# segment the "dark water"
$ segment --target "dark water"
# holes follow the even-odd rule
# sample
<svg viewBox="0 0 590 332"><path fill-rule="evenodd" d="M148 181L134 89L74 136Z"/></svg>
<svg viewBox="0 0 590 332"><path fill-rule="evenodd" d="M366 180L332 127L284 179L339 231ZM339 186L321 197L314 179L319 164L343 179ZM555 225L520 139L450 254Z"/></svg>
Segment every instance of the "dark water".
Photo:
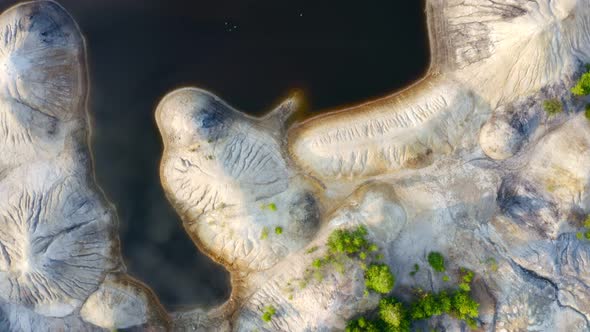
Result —
<svg viewBox="0 0 590 332"><path fill-rule="evenodd" d="M389 0L355 1L316 0L310 1L260 0L61 0L63 4L77 20L87 39L92 83L91 104L94 120L93 144L99 183L117 206L121 221L120 230L124 256L130 273L150 285L169 309L196 304L219 304L229 297L230 290L228 273L197 250L183 230L180 221L165 199L158 177L158 164L162 148L153 117L154 107L164 94L179 86L192 85L211 90L236 107L254 114L268 110L294 88L304 89L311 110L330 109L380 96L404 86L420 77L427 68L429 57L422 0L399 1ZM2 10L17 1L0 0Z"/></svg>

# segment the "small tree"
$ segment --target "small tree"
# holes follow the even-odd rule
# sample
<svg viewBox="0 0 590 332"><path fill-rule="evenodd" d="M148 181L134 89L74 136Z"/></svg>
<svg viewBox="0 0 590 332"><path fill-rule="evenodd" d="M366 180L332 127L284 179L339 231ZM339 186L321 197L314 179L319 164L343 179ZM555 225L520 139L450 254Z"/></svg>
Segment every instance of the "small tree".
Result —
<svg viewBox="0 0 590 332"><path fill-rule="evenodd" d="M388 331L395 332L405 332L410 330L410 321L409 314L406 309L404 305L393 298L385 298L381 300L379 306L379 316L382 321L388 326Z"/></svg>
<svg viewBox="0 0 590 332"><path fill-rule="evenodd" d="M590 94L590 71L589 71L585 73L584 73L573 88L572 87L571 91L575 96L586 96Z"/></svg>
<svg viewBox="0 0 590 332"><path fill-rule="evenodd" d="M428 261L430 265L435 271L439 272L443 272L446 270L444 261L444 257L438 252L430 252L428 256Z"/></svg>
<svg viewBox="0 0 590 332"><path fill-rule="evenodd" d="M391 272L389 266L384 264L371 264L365 272L365 284L366 288L382 294L388 293L393 289L395 282L395 277Z"/></svg>
<svg viewBox="0 0 590 332"><path fill-rule="evenodd" d="M475 318L477 318L479 314L479 304L466 292L462 291L458 291L453 295L452 300L452 314L457 318L466 321L471 328L475 327Z"/></svg>

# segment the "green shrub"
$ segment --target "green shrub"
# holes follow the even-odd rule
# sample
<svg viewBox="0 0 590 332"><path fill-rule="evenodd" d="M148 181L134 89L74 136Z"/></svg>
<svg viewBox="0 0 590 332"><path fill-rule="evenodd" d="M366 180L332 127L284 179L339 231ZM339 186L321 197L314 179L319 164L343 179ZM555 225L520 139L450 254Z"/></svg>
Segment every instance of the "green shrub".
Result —
<svg viewBox="0 0 590 332"><path fill-rule="evenodd" d="M439 294L427 293L423 294L418 300L413 303L411 310L411 319L418 320L427 319L431 317L441 315L450 312L451 306L451 300L447 293L443 291Z"/></svg>
<svg viewBox="0 0 590 332"><path fill-rule="evenodd" d="M376 252L379 250L378 246L368 240L366 236L368 235L367 229L363 226L359 226L353 229L338 229L333 231L328 238L326 245L327 249L326 254L313 260L312 265L313 269L306 270L303 279L307 281L313 279L320 280L323 278L317 278L318 275L324 275L325 269L332 268L341 273L345 273L346 263L354 259L358 259L357 263L362 270L367 271L367 265L383 259L383 255ZM375 282L371 287L383 287L379 289L384 289L384 284L379 282L384 280L371 280ZM315 246L305 252L310 254L316 251L319 247ZM387 272L393 277L386 266ZM371 273L376 272L372 269ZM376 291L376 289L368 288Z"/></svg>
<svg viewBox="0 0 590 332"><path fill-rule="evenodd" d="M449 314L458 319L465 320L471 327L475 323L474 319L478 317L479 313L478 309L479 305L476 301L472 299L468 292L459 290L450 295L444 291L438 294L426 293L412 305L410 317L414 320L419 320L426 319L444 314Z"/></svg>
<svg viewBox="0 0 590 332"><path fill-rule="evenodd" d="M356 254L370 245L366 239L367 231L365 227L361 226L352 231L340 229L335 231L329 236L328 240L328 244L329 252L335 254L342 253L350 255Z"/></svg>
<svg viewBox="0 0 590 332"><path fill-rule="evenodd" d="M393 298L385 298L381 300L379 306L379 316L382 321L387 325L387 331L396 332L406 332L410 330L410 319L406 308L404 305Z"/></svg>
<svg viewBox="0 0 590 332"><path fill-rule="evenodd" d="M319 247L318 246L314 246L306 250L306 254L310 254L316 251Z"/></svg>
<svg viewBox="0 0 590 332"><path fill-rule="evenodd" d="M450 281L450 277L448 275L444 275L442 278L442 279L444 282L448 282Z"/></svg>
<svg viewBox="0 0 590 332"><path fill-rule="evenodd" d="M585 72L580 78L576 84L571 90L572 93L576 96L586 96L590 94L590 72Z"/></svg>
<svg viewBox="0 0 590 332"><path fill-rule="evenodd" d="M262 315L262 320L265 322L269 322L273 319L272 318L276 313L276 309L272 306L269 306L265 307L265 310Z"/></svg>
<svg viewBox="0 0 590 332"><path fill-rule="evenodd" d="M418 264L414 264L414 269L409 273L411 276L415 276L415 275L419 270L420 268Z"/></svg>
<svg viewBox="0 0 590 332"><path fill-rule="evenodd" d="M375 323L369 320L368 320L364 317L360 317L360 318L352 320L347 323L345 331L348 332L379 332L381 331Z"/></svg>
<svg viewBox="0 0 590 332"><path fill-rule="evenodd" d="M389 266L382 264L370 264L365 272L365 284L366 288L382 294L388 293L393 289L395 282L395 277L391 272Z"/></svg>
<svg viewBox="0 0 590 332"><path fill-rule="evenodd" d="M557 99L552 99L544 101L543 106L544 110L551 116L555 115L559 113L563 112L563 106L561 102Z"/></svg>
<svg viewBox="0 0 590 332"><path fill-rule="evenodd" d="M477 325L476 319L479 314L479 305L471 296L468 291L458 290L449 293L445 291L438 293L425 292L418 290L419 296L414 302L410 304L409 308L402 303L393 298L384 298L380 300L378 311L378 319L370 321L363 317L356 320L349 321L347 325L346 331L356 331L360 332L369 331L400 332L406 332L410 331L410 326L414 321L428 319L432 317L447 314L457 319L465 321L470 327L475 329ZM462 284L469 286L473 280L475 276L473 272L464 268L460 268ZM370 266L368 272L374 266Z"/></svg>
<svg viewBox="0 0 590 332"><path fill-rule="evenodd" d="M487 263L491 271L496 272L498 271L499 266L497 260L493 257L491 257L486 260L486 265Z"/></svg>
<svg viewBox="0 0 590 332"><path fill-rule="evenodd" d="M321 268L323 264L323 260L321 259L314 259L312 263L312 266L317 269Z"/></svg>
<svg viewBox="0 0 590 332"><path fill-rule="evenodd" d="M269 231L268 227L263 227L261 234L260 239L264 240L268 238L269 232Z"/></svg>
<svg viewBox="0 0 590 332"><path fill-rule="evenodd" d="M461 276L462 281L459 285L459 289L463 291L469 292L471 289L470 285L474 277L474 272L469 270L465 268L461 268L460 270L462 277Z"/></svg>
<svg viewBox="0 0 590 332"><path fill-rule="evenodd" d="M581 232L577 232L576 234L576 238L579 240L583 240L584 238L584 234Z"/></svg>
<svg viewBox="0 0 590 332"><path fill-rule="evenodd" d="M283 233L283 228L279 226L277 227L275 227L275 234L280 235Z"/></svg>
<svg viewBox="0 0 590 332"><path fill-rule="evenodd" d="M441 253L435 252L430 252L428 256L428 261L430 265L435 271L440 272L445 272L445 267L444 258Z"/></svg>
<svg viewBox="0 0 590 332"><path fill-rule="evenodd" d="M590 240L590 231L586 231L585 236L586 239L589 240Z"/></svg>
<svg viewBox="0 0 590 332"><path fill-rule="evenodd" d="M263 209L263 210L267 209L274 212L277 211L277 207L275 203L270 203L266 205L261 205L261 209Z"/></svg>
<svg viewBox="0 0 590 332"><path fill-rule="evenodd" d="M584 226L585 228L590 229L590 216L588 216L584 222Z"/></svg>
<svg viewBox="0 0 590 332"><path fill-rule="evenodd" d="M478 317L479 313L479 304L470 296L468 292L462 291L457 291L452 297L452 315L457 318L469 322Z"/></svg>
<svg viewBox="0 0 590 332"><path fill-rule="evenodd" d="M590 119L590 104L587 104L585 107L585 116L589 121Z"/></svg>

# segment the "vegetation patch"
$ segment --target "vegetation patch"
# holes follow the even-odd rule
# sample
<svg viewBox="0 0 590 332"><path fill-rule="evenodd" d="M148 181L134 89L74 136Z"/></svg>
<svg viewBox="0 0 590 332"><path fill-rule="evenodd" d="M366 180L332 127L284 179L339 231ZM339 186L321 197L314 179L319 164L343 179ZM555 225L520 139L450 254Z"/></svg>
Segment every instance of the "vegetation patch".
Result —
<svg viewBox="0 0 590 332"><path fill-rule="evenodd" d="M561 102L557 99L552 99L544 101L543 106L544 109L546 113L550 116L556 115L563 112L563 106Z"/></svg>
<svg viewBox="0 0 590 332"><path fill-rule="evenodd" d="M263 210L268 210L274 212L278 211L277 210L277 207L275 203L268 203L270 204L262 205L261 208Z"/></svg>
<svg viewBox="0 0 590 332"><path fill-rule="evenodd" d="M493 272L497 272L499 268L499 266L497 260L493 257L488 257L485 262L489 269Z"/></svg>
<svg viewBox="0 0 590 332"><path fill-rule="evenodd" d="M269 234L269 230L268 227L263 227L263 230L262 228L260 239L263 240L267 239Z"/></svg>
<svg viewBox="0 0 590 332"><path fill-rule="evenodd" d="M586 96L590 94L590 71L587 65L587 71L584 73L582 75L575 85L571 90L572 94L576 96Z"/></svg>
<svg viewBox="0 0 590 332"><path fill-rule="evenodd" d="M389 266L384 264L371 264L365 272L365 284L367 288L374 291L378 293L385 294L389 293L393 289L395 282L395 278L391 272Z"/></svg>
<svg viewBox="0 0 590 332"><path fill-rule="evenodd" d="M381 331L375 323L374 321L368 320L364 317L360 317L357 319L355 319L348 322L346 326L346 332L379 332Z"/></svg>
<svg viewBox="0 0 590 332"><path fill-rule="evenodd" d="M472 280L473 281L474 273L468 269L460 268L461 282L458 289L450 291L442 291L438 293L426 292L419 290L416 293L416 299L409 304L405 304L392 297L382 298L376 313L372 315L374 319L362 317L349 321L346 327L346 332L370 332L377 331L400 332L409 332L413 323L417 321L427 319L445 314L447 314L457 319L465 321L471 328L477 328L476 320L479 315L479 305L472 297L470 293Z"/></svg>
<svg viewBox="0 0 590 332"><path fill-rule="evenodd" d="M275 227L275 234L280 235L283 233L283 228L279 226L277 227Z"/></svg>
<svg viewBox="0 0 590 332"><path fill-rule="evenodd" d="M470 285L474 277L474 272L464 268L460 268L461 276L461 282L459 285L459 289L468 292L471 290Z"/></svg>
<svg viewBox="0 0 590 332"><path fill-rule="evenodd" d="M430 252L428 256L428 261L430 265L435 271L440 272L445 272L446 270L445 266L444 257L438 252Z"/></svg>
<svg viewBox="0 0 590 332"><path fill-rule="evenodd" d="M273 317L276 313L276 309L272 306L267 306L265 308L261 318L262 318L263 321L268 323L269 322L271 321Z"/></svg>
<svg viewBox="0 0 590 332"><path fill-rule="evenodd" d="M403 303L399 302L393 298L385 298L380 301L378 312L379 317L387 327L389 327L388 331L409 331L410 325L409 313L407 309Z"/></svg>
<svg viewBox="0 0 590 332"><path fill-rule="evenodd" d="M314 246L306 250L306 254L310 254L315 252L320 247L316 246Z"/></svg>
<svg viewBox="0 0 590 332"><path fill-rule="evenodd" d="M590 215L588 216L587 216L583 223L583 230L576 233L576 237L578 240L582 240L587 239L585 240L590 240Z"/></svg>
<svg viewBox="0 0 590 332"><path fill-rule="evenodd" d="M368 295L370 290L380 294L389 293L393 288L395 284L395 277L388 266L378 262L383 259L383 255L379 251L379 247L367 238L368 232L364 226L360 226L352 229L339 229L332 232L327 240L325 254L313 260L310 267L306 270L303 277L299 282L300 288L305 288L311 280L322 281L327 274L331 271L336 271L342 274L345 273L347 264L356 262L364 270L365 295ZM311 254L317 251L319 248L315 246L306 250L306 254ZM294 288L290 287L286 290L290 292L294 292Z"/></svg>

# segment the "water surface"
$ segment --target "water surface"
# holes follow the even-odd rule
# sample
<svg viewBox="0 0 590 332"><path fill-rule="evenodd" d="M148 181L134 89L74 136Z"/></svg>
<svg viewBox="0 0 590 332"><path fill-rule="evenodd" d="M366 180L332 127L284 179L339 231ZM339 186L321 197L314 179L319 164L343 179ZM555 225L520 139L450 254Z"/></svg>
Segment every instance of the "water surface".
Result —
<svg viewBox="0 0 590 332"><path fill-rule="evenodd" d="M267 111L292 89L304 89L311 111L331 109L381 96L405 86L422 76L428 66L428 43L422 1L373 0L369 1L316 0L312 1L259 0L61 0L62 4L73 14L87 38L92 86L90 107L94 118L93 146L99 183L117 207L121 222L120 231L124 258L130 273L152 287L169 309L198 304L219 304L229 297L229 276L225 270L198 251L183 230L179 219L166 201L159 181L158 166L162 146L153 118L154 109L161 97L176 87L192 85L210 90L241 110L254 114ZM0 6L5 8L16 1L0 0Z"/></svg>

